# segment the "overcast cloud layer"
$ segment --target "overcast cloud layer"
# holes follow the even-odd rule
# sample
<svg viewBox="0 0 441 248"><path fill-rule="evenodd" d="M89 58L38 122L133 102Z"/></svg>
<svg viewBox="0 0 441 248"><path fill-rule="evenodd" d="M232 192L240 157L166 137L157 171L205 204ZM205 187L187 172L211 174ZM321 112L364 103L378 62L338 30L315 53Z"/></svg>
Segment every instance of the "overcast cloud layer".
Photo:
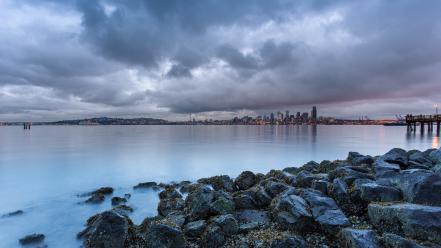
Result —
<svg viewBox="0 0 441 248"><path fill-rule="evenodd" d="M181 119L192 113L205 117L229 118L239 114L261 114L276 110L304 111L315 105L319 106L320 114L355 118L362 115L373 117L392 117L396 114L433 112L433 105L441 101L441 1L420 1L414 0L392 1L382 0L363 1L213 0L109 0L105 1L75 0L56 1L46 0L0 0L0 120L50 120L99 116L142 116Z"/></svg>

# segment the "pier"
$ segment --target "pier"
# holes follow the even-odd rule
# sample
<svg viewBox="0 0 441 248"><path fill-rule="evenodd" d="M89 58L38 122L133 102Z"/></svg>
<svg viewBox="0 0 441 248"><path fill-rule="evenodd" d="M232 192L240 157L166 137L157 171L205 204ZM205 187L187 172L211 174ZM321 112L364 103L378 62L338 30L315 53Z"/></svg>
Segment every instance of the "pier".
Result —
<svg viewBox="0 0 441 248"><path fill-rule="evenodd" d="M419 123L420 127L421 133L424 133L425 129L425 125L427 125L428 131L433 131L434 127L435 124L436 126L436 132L440 134L440 131L441 115L438 114L434 115L407 115L405 119L407 124L408 130L415 131L416 131L417 126Z"/></svg>
<svg viewBox="0 0 441 248"><path fill-rule="evenodd" d="M27 122L23 123L23 128L26 129L31 129L31 123L30 122L26 123Z"/></svg>

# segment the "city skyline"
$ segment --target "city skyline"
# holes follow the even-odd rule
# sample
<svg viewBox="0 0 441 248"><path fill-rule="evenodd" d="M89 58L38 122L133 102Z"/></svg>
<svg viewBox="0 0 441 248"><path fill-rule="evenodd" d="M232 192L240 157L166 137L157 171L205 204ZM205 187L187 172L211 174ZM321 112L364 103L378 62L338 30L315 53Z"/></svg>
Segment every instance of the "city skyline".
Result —
<svg viewBox="0 0 441 248"><path fill-rule="evenodd" d="M111 0L106 1L60 0L22 1L0 0L0 32L0 121L47 121L104 116L128 118L133 117L147 117L186 121L190 113L202 118L230 119L236 116L256 116L279 111L309 112L309 106L316 105L324 115L342 118L356 118L366 116L373 119L386 118L413 113L429 114L435 111L433 106L440 103L441 91L439 70L441 62L441 24L438 11L441 7L441 2L428 0L423 3L415 0L394 2L382 0L372 2L255 0L244 2L230 0L220 1L181 1L135 0L131 1Z"/></svg>

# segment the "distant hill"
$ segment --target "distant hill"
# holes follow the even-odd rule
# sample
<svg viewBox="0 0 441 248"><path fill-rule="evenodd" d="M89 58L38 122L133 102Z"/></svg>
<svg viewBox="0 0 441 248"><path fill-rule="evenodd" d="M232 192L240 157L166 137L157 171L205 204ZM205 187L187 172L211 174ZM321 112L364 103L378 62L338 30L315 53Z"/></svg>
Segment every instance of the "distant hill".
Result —
<svg viewBox="0 0 441 248"><path fill-rule="evenodd" d="M54 125L156 125L171 124L175 124L174 122L170 122L166 120L161 119L147 118L133 118L129 119L121 118L98 117L98 118L83 119L73 120L65 120L53 122L47 122L35 123L33 124Z"/></svg>

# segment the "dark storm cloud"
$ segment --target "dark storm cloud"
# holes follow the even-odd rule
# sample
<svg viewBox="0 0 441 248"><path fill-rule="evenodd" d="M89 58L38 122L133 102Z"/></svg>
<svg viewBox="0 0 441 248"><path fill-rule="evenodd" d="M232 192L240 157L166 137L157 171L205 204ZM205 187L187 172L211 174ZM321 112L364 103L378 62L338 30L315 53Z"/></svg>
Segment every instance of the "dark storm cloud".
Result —
<svg viewBox="0 0 441 248"><path fill-rule="evenodd" d="M362 110L367 111L363 104L367 102L381 104L380 114L397 108L390 101L424 98L431 102L439 98L441 58L441 21L439 17L441 2L435 1L324 1L252 0L248 1L226 0L222 1L210 0L131 0L88 1L84 0L46 1L29 0L20 2L0 0L6 24L0 24L0 53L0 102L5 105L0 108L0 113L23 112L19 104L11 103L22 96L27 97L26 110L39 109L38 105L50 106L50 98L58 103L55 111L64 108L87 112L93 107L95 111L126 108L129 113L133 108L160 109L174 113L275 109L283 107L317 104L340 107L342 103L359 102ZM43 100L18 91L14 87L38 87L45 96Z"/></svg>

